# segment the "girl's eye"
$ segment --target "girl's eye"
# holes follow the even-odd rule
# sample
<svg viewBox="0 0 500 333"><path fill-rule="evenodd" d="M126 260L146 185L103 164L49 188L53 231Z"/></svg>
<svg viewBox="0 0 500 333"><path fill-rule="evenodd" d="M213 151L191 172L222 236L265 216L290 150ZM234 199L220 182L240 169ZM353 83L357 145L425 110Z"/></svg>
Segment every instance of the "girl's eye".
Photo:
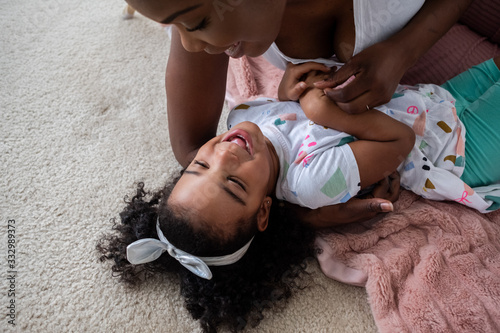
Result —
<svg viewBox="0 0 500 333"><path fill-rule="evenodd" d="M191 32L198 31L205 29L208 25L209 23L209 19L207 18L203 18L203 19L196 27L192 28L185 28L187 32Z"/></svg>
<svg viewBox="0 0 500 333"><path fill-rule="evenodd" d="M235 183L236 184L240 187L245 191L246 191L246 188L245 187L241 182L234 178L230 177L228 177L228 180Z"/></svg>
<svg viewBox="0 0 500 333"><path fill-rule="evenodd" d="M207 169L208 169L208 165L206 163L199 161L195 160L194 163L195 164Z"/></svg>

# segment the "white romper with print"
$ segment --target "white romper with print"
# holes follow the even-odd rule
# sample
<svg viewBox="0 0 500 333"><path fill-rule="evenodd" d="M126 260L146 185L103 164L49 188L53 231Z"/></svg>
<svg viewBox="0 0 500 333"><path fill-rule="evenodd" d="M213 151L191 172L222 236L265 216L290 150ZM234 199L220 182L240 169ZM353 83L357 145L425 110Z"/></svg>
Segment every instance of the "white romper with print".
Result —
<svg viewBox="0 0 500 333"><path fill-rule="evenodd" d="M346 202L360 191L360 178L356 160L348 143L357 140L352 135L314 124L306 116L297 102L280 102L270 99L259 99L235 107L229 114L227 122L229 128L243 121L250 121L258 125L274 146L280 161L280 172L276 187L276 198L313 209L318 207ZM500 184L475 188L471 188L460 179L465 165L465 128L457 116L452 95L444 89L435 85L418 85L414 87L400 85L389 103L376 108L413 128L416 135L415 146L398 168L401 178L401 185L417 194L429 199L455 201L474 208L485 213L500 208L498 204L488 198L500 197Z"/></svg>

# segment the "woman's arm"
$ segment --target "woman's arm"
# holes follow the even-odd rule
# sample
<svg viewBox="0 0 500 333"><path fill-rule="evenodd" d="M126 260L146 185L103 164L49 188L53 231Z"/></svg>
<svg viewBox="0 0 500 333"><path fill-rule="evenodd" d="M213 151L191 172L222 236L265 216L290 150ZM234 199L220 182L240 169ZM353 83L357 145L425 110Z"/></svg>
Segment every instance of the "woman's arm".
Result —
<svg viewBox="0 0 500 333"><path fill-rule="evenodd" d="M338 71L332 77L330 81L318 83L317 87L325 89L328 96L333 100L344 110L351 113L359 113L365 111L367 106L374 107L388 102L405 72L447 32L469 6L472 0L427 0L419 11L408 23L404 28L386 40L373 45L354 56ZM343 89L335 90L329 89L348 79L352 75L356 75L356 79Z"/></svg>
<svg viewBox="0 0 500 333"><path fill-rule="evenodd" d="M357 162L360 176L361 188L374 184L395 171L411 150L415 141L415 133L411 128L379 111L372 109L360 114L348 114L342 110L319 89L313 88L308 90L300 97L300 103L307 117L317 124L348 133L356 137L359 140L349 143Z"/></svg>
<svg viewBox="0 0 500 333"><path fill-rule="evenodd" d="M210 55L204 52L196 53L190 53L183 48L177 30L173 26L171 48L166 73L167 112L170 140L175 157L183 167L187 166L201 146L216 135L217 127L224 101L225 94L228 60L228 56L224 54L216 55Z"/></svg>
<svg viewBox="0 0 500 333"><path fill-rule="evenodd" d="M338 225L369 220L380 213L389 212L393 210L392 202L395 202L399 198L400 182L399 174L395 172L377 183L371 193L362 198L354 197L346 202L333 205L320 207L316 209L311 209L285 202L285 206L299 216L300 220L314 228L326 228Z"/></svg>

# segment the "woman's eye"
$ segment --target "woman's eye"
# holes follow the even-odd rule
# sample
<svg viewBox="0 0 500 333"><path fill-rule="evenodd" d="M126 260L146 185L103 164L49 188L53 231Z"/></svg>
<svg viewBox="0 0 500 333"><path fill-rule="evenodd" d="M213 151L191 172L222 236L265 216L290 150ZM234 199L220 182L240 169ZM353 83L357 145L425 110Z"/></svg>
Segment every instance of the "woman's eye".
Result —
<svg viewBox="0 0 500 333"><path fill-rule="evenodd" d="M195 164L201 166L201 167L206 168L208 169L208 165L206 163L199 161L195 160L194 163Z"/></svg>
<svg viewBox="0 0 500 333"><path fill-rule="evenodd" d="M192 28L185 28L187 32L201 31L207 27L209 23L209 19L207 18L203 18L203 19L196 27Z"/></svg>
<svg viewBox="0 0 500 333"><path fill-rule="evenodd" d="M234 178L230 177L229 176L228 180L235 183L236 184L240 187L245 191L246 191L246 188L245 187L241 182Z"/></svg>

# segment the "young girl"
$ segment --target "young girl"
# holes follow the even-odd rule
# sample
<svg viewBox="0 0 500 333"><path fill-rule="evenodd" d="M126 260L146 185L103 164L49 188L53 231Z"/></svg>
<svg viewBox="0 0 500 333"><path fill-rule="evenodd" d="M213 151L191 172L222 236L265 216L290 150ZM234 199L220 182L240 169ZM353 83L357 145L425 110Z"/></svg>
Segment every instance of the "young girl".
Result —
<svg viewBox="0 0 500 333"><path fill-rule="evenodd" d="M100 248L106 258L115 260L114 271L121 272L124 280L133 282L139 270L176 272L181 278L181 291L186 299L186 306L207 331L225 323L236 329L241 323L258 318L263 308L288 298L294 277L300 274L303 260L312 254L312 231L300 222L301 216L288 209L276 199L291 201L314 210L315 217L307 220L309 226L326 227L331 205L348 200L360 191L398 169L404 186L429 198L453 200L485 212L500 208L500 158L498 153L500 114L497 109L500 102L500 58L486 62L451 80L444 85L449 91L435 85L400 86L391 102L378 109L355 115L346 114L311 83L324 77L323 72L311 72L305 81L309 88L300 97L300 102L255 101L236 107L228 117L229 131L207 142L181 176L147 202L142 187L122 214L122 224L117 227L122 235L110 238ZM297 71L308 71L312 65L306 64ZM283 89L296 85L292 82Z"/></svg>

